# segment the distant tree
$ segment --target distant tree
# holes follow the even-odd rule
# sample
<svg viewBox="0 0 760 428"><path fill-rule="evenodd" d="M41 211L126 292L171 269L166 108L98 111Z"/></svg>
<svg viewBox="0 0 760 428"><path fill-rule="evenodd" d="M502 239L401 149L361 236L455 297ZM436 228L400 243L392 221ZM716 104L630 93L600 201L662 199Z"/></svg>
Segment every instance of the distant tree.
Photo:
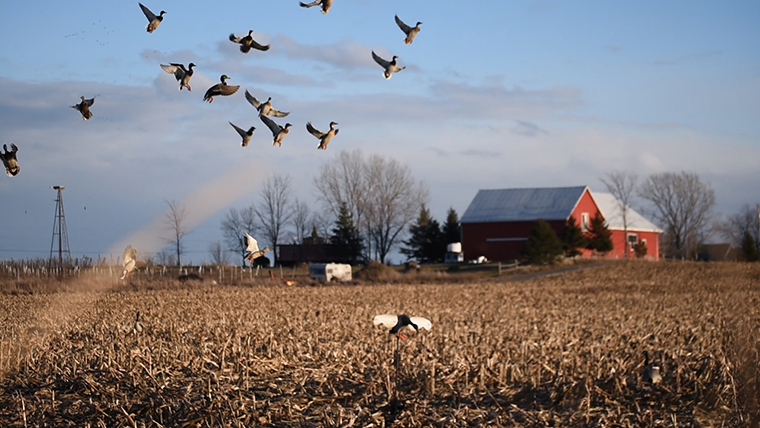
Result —
<svg viewBox="0 0 760 428"><path fill-rule="evenodd" d="M263 235L268 241L273 251L274 265L276 266L278 261L277 252L277 246L283 229L293 215L292 206L290 201L292 189L292 184L289 176L276 174L265 181L260 193L262 200L254 209L257 217L261 225L261 231Z"/></svg>
<svg viewBox="0 0 760 428"><path fill-rule="evenodd" d="M638 176L634 173L628 173L618 171L610 173L606 173L606 178L599 179L604 183L608 190L616 199L623 226L624 236L628 236L628 231L630 212L630 207L631 197L636 187ZM629 250L628 245L625 245L624 253L625 258L629 258Z"/></svg>
<svg viewBox="0 0 760 428"><path fill-rule="evenodd" d="M633 246L634 254L636 258L642 258L646 256L648 251L645 240L641 240Z"/></svg>
<svg viewBox="0 0 760 428"><path fill-rule="evenodd" d="M165 220L171 232L171 237L168 241L176 251L176 265L180 267L182 266L181 259L182 250L183 250L182 240L188 232L187 227L185 223L186 215L185 207L173 201L165 201L169 207L169 210L166 214Z"/></svg>
<svg viewBox="0 0 760 428"><path fill-rule="evenodd" d="M423 205L420 211L420 214L415 223L409 226L409 239L402 242L407 246L400 250L402 254L421 263L430 263L442 261L445 254L445 246L443 236L438 222L430 216L430 211Z"/></svg>
<svg viewBox="0 0 760 428"><path fill-rule="evenodd" d="M539 219L534 227L531 231L525 246L525 253L529 262L537 265L554 264L563 253L562 244L555 232L546 221Z"/></svg>
<svg viewBox="0 0 760 428"><path fill-rule="evenodd" d="M600 212L597 212L595 216L591 219L589 229L586 235L586 248L597 253L605 254L613 249L613 244L611 238L611 232L607 226L605 221Z"/></svg>
<svg viewBox="0 0 760 428"><path fill-rule="evenodd" d="M656 220L664 230L663 237L663 244L665 252L671 257L694 258L698 253L699 248L709 235L712 217L712 210L715 204L715 194L710 185L701 181L698 175L682 171L681 173L666 173L650 175L639 189L639 196L651 203L654 208L652 212Z"/></svg>
<svg viewBox="0 0 760 428"><path fill-rule="evenodd" d="M310 211L308 205L303 202L296 199L293 205L293 215L292 220L296 233L296 238L299 243L303 243L303 239L309 233L309 223Z"/></svg>
<svg viewBox="0 0 760 428"><path fill-rule="evenodd" d="M347 206L343 205L340 209L338 218L336 221L330 237L330 242L336 250L336 256L349 260L352 264L356 264L361 257L363 244L361 236L353 221L353 217Z"/></svg>
<svg viewBox="0 0 760 428"><path fill-rule="evenodd" d="M458 216L457 212L451 206L447 213L446 221L442 227L443 243L445 245L452 243L461 242L461 225Z"/></svg>
<svg viewBox="0 0 760 428"><path fill-rule="evenodd" d="M218 266L229 265L229 260L228 253L226 252L222 242L218 241L208 243L208 250L211 256L212 261L213 265Z"/></svg>
<svg viewBox="0 0 760 428"><path fill-rule="evenodd" d="M575 257L581 254L578 248L584 248L586 245L586 239L581 229L576 220L573 216L570 216L562 233L562 246L566 256Z"/></svg>
<svg viewBox="0 0 760 428"><path fill-rule="evenodd" d="M760 261L760 251L758 251L757 245L752 235L747 231L744 236L742 244L742 251L744 260L748 262L755 262Z"/></svg>
<svg viewBox="0 0 760 428"><path fill-rule="evenodd" d="M228 248L229 249L240 255L240 261L244 267L246 262L243 258L246 252L245 250L246 246L243 234L247 233L255 235L257 230L256 223L256 214L253 204L240 210L231 207L223 219L221 225L223 235Z"/></svg>
<svg viewBox="0 0 760 428"><path fill-rule="evenodd" d="M750 234L759 252L760 250L760 205L753 207L749 205L744 205L738 213L729 216L718 225L718 231L736 247L743 247L746 234Z"/></svg>

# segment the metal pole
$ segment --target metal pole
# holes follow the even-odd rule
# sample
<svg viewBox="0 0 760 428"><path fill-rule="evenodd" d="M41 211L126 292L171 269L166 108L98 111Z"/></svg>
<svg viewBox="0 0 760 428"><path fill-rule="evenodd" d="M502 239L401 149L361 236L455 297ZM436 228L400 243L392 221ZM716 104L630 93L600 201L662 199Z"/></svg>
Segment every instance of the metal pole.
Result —
<svg viewBox="0 0 760 428"><path fill-rule="evenodd" d="M58 212L59 247L59 266L61 267L63 266L62 257L62 220L61 222L62 216L62 199L61 190L59 187L57 191L58 193L58 198L57 202Z"/></svg>

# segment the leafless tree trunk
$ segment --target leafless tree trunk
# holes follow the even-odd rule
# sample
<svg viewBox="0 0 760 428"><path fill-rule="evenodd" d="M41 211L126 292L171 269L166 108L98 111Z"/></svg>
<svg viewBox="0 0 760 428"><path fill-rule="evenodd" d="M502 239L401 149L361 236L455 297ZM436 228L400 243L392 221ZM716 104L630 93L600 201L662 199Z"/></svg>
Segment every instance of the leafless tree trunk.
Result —
<svg viewBox="0 0 760 428"><path fill-rule="evenodd" d="M221 223L221 229L227 245L229 249L240 255L243 266L245 266L245 261L241 258L245 256L245 246L244 234L247 233L255 235L257 229L256 222L256 213L253 205L239 210L232 208L228 211Z"/></svg>
<svg viewBox="0 0 760 428"><path fill-rule="evenodd" d="M290 201L292 188L290 176L277 174L271 177L265 182L260 194L262 201L254 210L261 224L261 231L270 244L274 254L274 265L276 266L278 261L277 250L277 246L282 229L290 220L293 214L293 209Z"/></svg>
<svg viewBox="0 0 760 428"><path fill-rule="evenodd" d="M227 253L221 241L216 241L208 243L208 250L211 255L213 265L218 266L223 266L229 264L229 258Z"/></svg>
<svg viewBox="0 0 760 428"><path fill-rule="evenodd" d="M626 258L630 258L630 253L628 239L628 216L630 209L630 201L637 184L638 176L634 173L629 173L618 171L610 173L606 173L606 178L599 179L605 184L608 191L616 198L622 221L624 230L625 249L624 253Z"/></svg>
<svg viewBox="0 0 760 428"><path fill-rule="evenodd" d="M310 211L308 205L296 199L293 205L293 225L295 229L297 242L302 244L305 236L310 233L309 225Z"/></svg>
<svg viewBox="0 0 760 428"><path fill-rule="evenodd" d="M187 233L187 229L184 223L185 222L186 214L185 207L173 201L166 201L169 207L169 211L166 215L166 221L172 235L167 241L175 248L177 258L176 260L178 268L182 266L181 259L182 249L183 251L182 240Z"/></svg>
<svg viewBox="0 0 760 428"><path fill-rule="evenodd" d="M753 237L760 250L760 205L754 206L744 205L739 212L728 216L717 228L721 235L732 243L736 247L741 248L746 233Z"/></svg>
<svg viewBox="0 0 760 428"><path fill-rule="evenodd" d="M383 263L408 224L416 218L423 203L427 200L429 192L425 185L414 180L408 167L393 159L388 160L378 155L373 155L366 159L360 150L350 152L341 152L336 162L325 164L321 169L315 184L321 199L335 218L339 216L341 204L348 208L358 229L363 235L366 259L374 258Z"/></svg>
<svg viewBox="0 0 760 428"><path fill-rule="evenodd" d="M709 228L712 217L712 209L715 204L715 196L714 191L708 183L702 183L698 175L683 171L679 174L673 173L654 174L649 176L639 189L639 196L652 204L654 208L652 213L654 217L664 229L664 235L663 243L667 246L666 251L672 256L683 258L694 258L697 254L700 246L709 233Z"/></svg>

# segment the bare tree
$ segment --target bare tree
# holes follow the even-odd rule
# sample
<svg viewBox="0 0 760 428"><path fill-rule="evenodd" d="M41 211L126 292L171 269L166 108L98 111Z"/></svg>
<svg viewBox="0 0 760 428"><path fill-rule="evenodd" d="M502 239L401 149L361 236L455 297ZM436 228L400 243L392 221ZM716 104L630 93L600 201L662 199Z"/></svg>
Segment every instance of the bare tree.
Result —
<svg viewBox="0 0 760 428"><path fill-rule="evenodd" d="M737 247L741 247L743 243L744 238L747 233L753 238L760 249L760 204L754 207L745 204L738 213L730 215L723 221L719 224L717 228L721 235Z"/></svg>
<svg viewBox="0 0 760 428"><path fill-rule="evenodd" d="M167 248L165 248L154 254L153 258L156 265L169 266L175 264L176 262L175 256L169 252Z"/></svg>
<svg viewBox="0 0 760 428"><path fill-rule="evenodd" d="M269 178L264 184L260 193L262 200L254 210L261 224L261 230L265 238L268 239L274 254L274 265L277 265L277 245L283 228L290 220L293 214L291 202L291 181L290 177L277 174Z"/></svg>
<svg viewBox="0 0 760 428"><path fill-rule="evenodd" d="M183 248L182 244L182 240L188 232L185 223L186 214L185 207L173 201L165 201L169 207L169 212L166 213L166 222L171 232L171 237L167 240L175 248L177 257L176 262L178 267L182 267L181 256Z"/></svg>
<svg viewBox="0 0 760 428"><path fill-rule="evenodd" d="M242 258L245 254L245 246L244 234L249 233L253 234L257 231L256 218L256 213L253 204L240 210L231 207L224 217L220 226L228 248L240 255L243 266L245 266L245 262Z"/></svg>
<svg viewBox="0 0 760 428"><path fill-rule="evenodd" d="M308 205L296 199L293 205L293 216L292 220L296 233L296 238L299 243L303 243L303 238L312 231L309 224L310 212Z"/></svg>
<svg viewBox="0 0 760 428"><path fill-rule="evenodd" d="M378 155L373 155L366 159L360 150L350 152L341 152L337 160L323 165L315 184L321 200L336 219L339 215L341 205L347 207L365 242L365 259L375 258L383 263L396 243L397 239L411 221L415 219L422 205L428 198L428 191L425 185L416 183L408 167L393 159L388 160Z"/></svg>
<svg viewBox="0 0 760 428"><path fill-rule="evenodd" d="M218 266L229 265L229 259L228 254L223 245L221 241L215 241L208 244L208 250L211 255L213 265Z"/></svg>
<svg viewBox="0 0 760 428"><path fill-rule="evenodd" d="M653 205L652 215L664 229L663 241L665 252L675 257L686 258L692 258L696 256L700 246L709 233L709 228L712 217L712 210L715 204L715 196L714 191L708 183L702 183L698 175L683 171L679 174L673 173L652 174L648 177L639 189L639 196L648 201Z"/></svg>
<svg viewBox="0 0 760 428"><path fill-rule="evenodd" d="M629 216L631 197L636 187L638 176L634 173L629 173L618 171L610 173L606 173L606 178L599 179L605 184L608 191L616 198L623 225L625 241L625 249L624 253L626 258L630 258L629 250L628 237Z"/></svg>

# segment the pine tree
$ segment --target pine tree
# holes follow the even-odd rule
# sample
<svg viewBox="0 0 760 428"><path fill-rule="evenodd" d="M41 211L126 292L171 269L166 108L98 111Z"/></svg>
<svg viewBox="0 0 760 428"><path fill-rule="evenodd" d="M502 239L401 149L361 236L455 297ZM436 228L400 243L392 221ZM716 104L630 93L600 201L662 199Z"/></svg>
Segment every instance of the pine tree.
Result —
<svg viewBox="0 0 760 428"><path fill-rule="evenodd" d="M604 254L612 250L613 246L611 238L611 233L606 224L604 219L598 211L590 222L589 229L586 236L587 241L586 248L595 252Z"/></svg>
<svg viewBox="0 0 760 428"><path fill-rule="evenodd" d="M634 253L635 257L640 259L641 258L645 257L648 251L645 241L641 240L633 246Z"/></svg>
<svg viewBox="0 0 760 428"><path fill-rule="evenodd" d="M546 221L539 219L534 227L531 231L525 246L525 253L527 258L530 263L541 265L548 264L552 264L563 254L562 243L554 231Z"/></svg>
<svg viewBox="0 0 760 428"><path fill-rule="evenodd" d="M747 231L745 231L742 241L742 247L743 257L745 261L749 262L753 262L760 261L760 252L759 252L755 241L752 235Z"/></svg>
<svg viewBox="0 0 760 428"><path fill-rule="evenodd" d="M584 248L586 244L586 239L582 231L574 217L570 215L562 234L562 245L566 255L570 257L574 257L579 255L582 253L577 249Z"/></svg>
<svg viewBox="0 0 760 428"><path fill-rule="evenodd" d="M428 263L441 261L445 254L445 244L442 244L443 239L439 223L431 217L429 210L423 204L420 214L415 223L409 227L410 238L403 242L406 247L402 248L400 252L410 258L422 263Z"/></svg>
<svg viewBox="0 0 760 428"><path fill-rule="evenodd" d="M461 227L458 216L457 212L451 207L448 211L446 221L442 228L443 244L445 249L445 245L452 243L461 242Z"/></svg>
<svg viewBox="0 0 760 428"><path fill-rule="evenodd" d="M362 239L353 221L353 217L346 206L343 203L340 208L340 214L335 223L335 227L331 231L330 243L335 247L335 256L354 264L360 259L363 247Z"/></svg>

